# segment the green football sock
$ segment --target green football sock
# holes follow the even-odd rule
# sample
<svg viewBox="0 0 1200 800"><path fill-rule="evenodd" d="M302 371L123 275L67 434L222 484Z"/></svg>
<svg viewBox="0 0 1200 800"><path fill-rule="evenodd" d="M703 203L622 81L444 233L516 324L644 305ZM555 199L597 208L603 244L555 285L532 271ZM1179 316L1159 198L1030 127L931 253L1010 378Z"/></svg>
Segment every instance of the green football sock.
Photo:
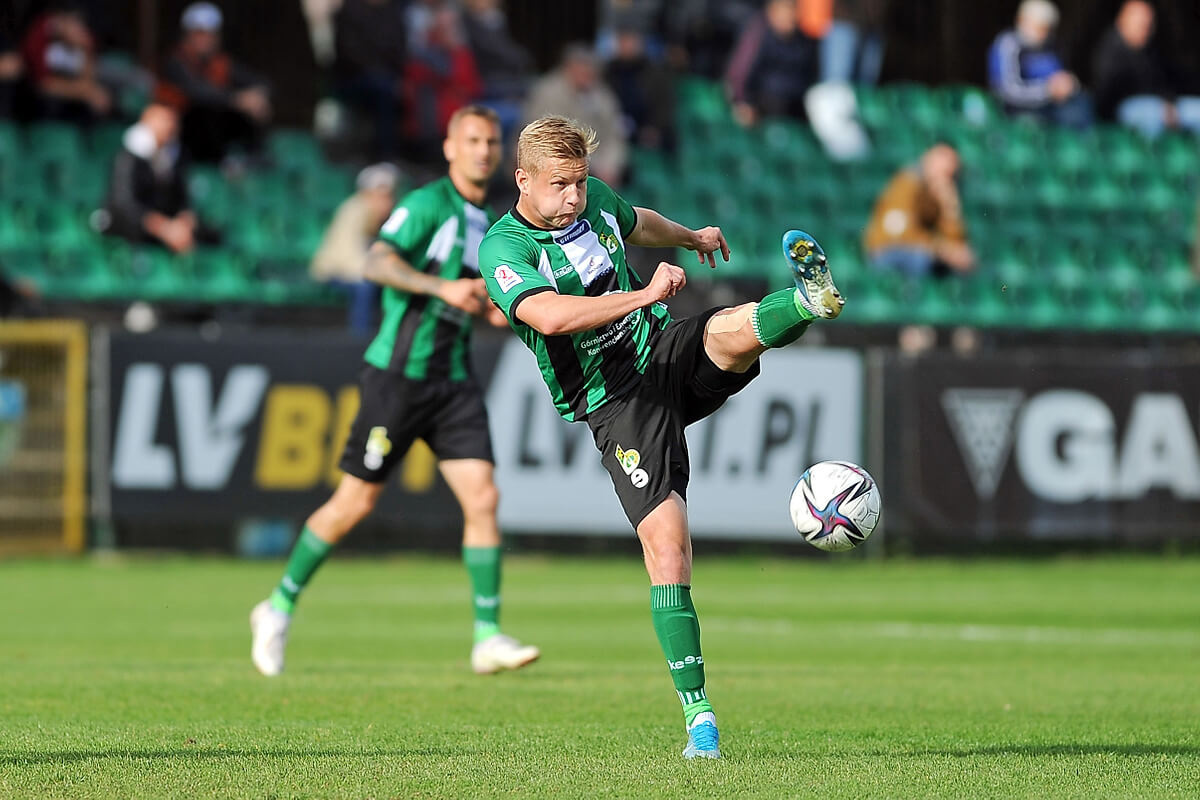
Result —
<svg viewBox="0 0 1200 800"><path fill-rule="evenodd" d="M704 689L705 678L700 643L700 629L690 593L690 586L679 584L651 586L651 612L654 628L668 663L674 685L684 709L685 721L689 726L697 714L712 710Z"/></svg>
<svg viewBox="0 0 1200 800"><path fill-rule="evenodd" d="M815 317L799 303L799 290L795 288L775 291L763 298L755 307L752 317L753 328L758 342L768 347L780 347L790 344L800 338Z"/></svg>
<svg viewBox="0 0 1200 800"><path fill-rule="evenodd" d="M474 641L479 642L500 632L498 621L500 606L501 548L497 546L491 547L463 547L463 559L472 585L475 623L474 632Z"/></svg>
<svg viewBox="0 0 1200 800"><path fill-rule="evenodd" d="M280 583L270 597L271 604L276 610L291 614L299 595L309 580L328 555L332 548L331 544L321 539L305 525L293 549Z"/></svg>

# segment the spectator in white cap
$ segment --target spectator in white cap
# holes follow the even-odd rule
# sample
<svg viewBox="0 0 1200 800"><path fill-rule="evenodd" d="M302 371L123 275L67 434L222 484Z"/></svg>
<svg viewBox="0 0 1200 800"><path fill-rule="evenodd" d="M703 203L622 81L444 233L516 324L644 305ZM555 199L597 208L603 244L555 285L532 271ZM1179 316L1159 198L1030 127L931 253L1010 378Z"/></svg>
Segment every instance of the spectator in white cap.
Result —
<svg viewBox="0 0 1200 800"><path fill-rule="evenodd" d="M182 142L192 158L199 161L220 161L239 154L253 159L260 155L266 130L273 114L266 81L222 51L221 40L223 14L217 6L208 2L195 2L186 7L181 18L182 39L165 68L158 93L160 100L176 108L182 116Z"/></svg>
<svg viewBox="0 0 1200 800"><path fill-rule="evenodd" d="M358 175L356 192L340 204L310 264L310 273L314 280L344 290L349 296L349 327L354 333L366 336L373 333L380 289L377 284L364 280L363 271L366 255L380 228L394 208L400 173L391 163L379 163L365 168Z"/></svg>
<svg viewBox="0 0 1200 800"><path fill-rule="evenodd" d="M1009 114L1028 117L1078 129L1088 127L1092 120L1091 105L1077 77L1066 69L1053 46L1053 35L1059 21L1059 9L1049 0L1023 0L1018 9L1015 27L998 34L988 53L988 70L990 86Z"/></svg>

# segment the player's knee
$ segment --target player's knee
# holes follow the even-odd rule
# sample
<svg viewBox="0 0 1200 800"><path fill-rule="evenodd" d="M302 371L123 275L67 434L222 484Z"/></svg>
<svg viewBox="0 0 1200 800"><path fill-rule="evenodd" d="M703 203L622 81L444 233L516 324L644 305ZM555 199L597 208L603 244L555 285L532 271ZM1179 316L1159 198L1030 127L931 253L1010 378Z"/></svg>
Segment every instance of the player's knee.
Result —
<svg viewBox="0 0 1200 800"><path fill-rule="evenodd" d="M495 517L499 503L499 491L494 484L488 483L480 488L464 499L463 508L464 515L470 519L481 519Z"/></svg>
<svg viewBox="0 0 1200 800"><path fill-rule="evenodd" d="M334 513L344 525L353 526L369 515L374 508L377 495L370 491L356 491L336 495L331 501Z"/></svg>

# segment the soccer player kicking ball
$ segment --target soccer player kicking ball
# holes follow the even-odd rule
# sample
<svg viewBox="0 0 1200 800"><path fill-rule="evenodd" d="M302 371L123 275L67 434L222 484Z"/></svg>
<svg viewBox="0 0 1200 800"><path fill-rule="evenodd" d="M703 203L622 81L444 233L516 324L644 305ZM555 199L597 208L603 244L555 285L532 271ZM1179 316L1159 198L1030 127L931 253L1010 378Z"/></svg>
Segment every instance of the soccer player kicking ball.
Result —
<svg viewBox="0 0 1200 800"><path fill-rule="evenodd" d="M365 277L383 286L383 317L379 332L367 349L360 379L361 403L339 465L345 474L331 498L308 518L277 589L251 612L252 660L263 675L276 676L283 670L286 639L296 599L334 546L375 507L386 479L417 438L425 440L438 458L442 475L460 503L464 515L463 556L473 589L475 625L471 664L477 674L519 668L537 659L540 651L501 633L498 623L501 566L500 535L496 519L498 492L493 479L493 457L482 390L472 375L468 354L473 315L487 314L492 324L505 325L502 315L489 305L479 273L478 247L494 217L484 206L487 183L501 160L501 129L495 112L480 106L467 106L452 115L444 145L449 175L412 192L397 205L368 254Z"/></svg>
<svg viewBox="0 0 1200 800"><path fill-rule="evenodd" d="M589 157L596 145L594 132L565 117L547 116L530 123L519 136L515 177L520 193L516 206L489 230L480 248L480 264L489 294L536 357L557 410L566 420L587 422L623 507L642 544L651 586L651 618L683 708L688 737L684 758L720 758L717 722L706 693L700 630L690 591L692 551L685 505L689 466L684 427L709 415L759 374L759 357L765 350L795 342L814 319L838 317L844 301L831 280L822 250L808 233L789 231L782 241L796 287L771 293L758 302L712 310L688 319L673 320L662 302L686 283L682 268L662 262L646 285L626 263L625 244L686 247L715 267L717 250L728 261L729 248L718 227L690 230L647 208L633 208L601 180L589 177Z"/></svg>

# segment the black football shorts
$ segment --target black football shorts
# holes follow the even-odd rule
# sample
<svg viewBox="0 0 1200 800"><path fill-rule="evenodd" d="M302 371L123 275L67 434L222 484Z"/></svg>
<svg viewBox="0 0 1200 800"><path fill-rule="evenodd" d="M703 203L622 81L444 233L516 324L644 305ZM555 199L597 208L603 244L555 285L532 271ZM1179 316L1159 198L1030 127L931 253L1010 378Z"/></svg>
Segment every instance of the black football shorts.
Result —
<svg viewBox="0 0 1200 800"><path fill-rule="evenodd" d="M383 482L418 438L424 440L439 460L472 458L494 462L482 390L476 381L415 381L366 364L360 376L360 407L351 428L339 466L341 470L369 482Z"/></svg>
<svg viewBox="0 0 1200 800"><path fill-rule="evenodd" d="M693 317L674 321L655 337L645 375L637 387L589 414L587 421L624 511L634 528L674 490L686 501L690 467L684 429L688 425L710 415L760 373L758 361L745 374L722 371L708 358L703 346L704 329L708 319L722 308L715 308Z"/></svg>

